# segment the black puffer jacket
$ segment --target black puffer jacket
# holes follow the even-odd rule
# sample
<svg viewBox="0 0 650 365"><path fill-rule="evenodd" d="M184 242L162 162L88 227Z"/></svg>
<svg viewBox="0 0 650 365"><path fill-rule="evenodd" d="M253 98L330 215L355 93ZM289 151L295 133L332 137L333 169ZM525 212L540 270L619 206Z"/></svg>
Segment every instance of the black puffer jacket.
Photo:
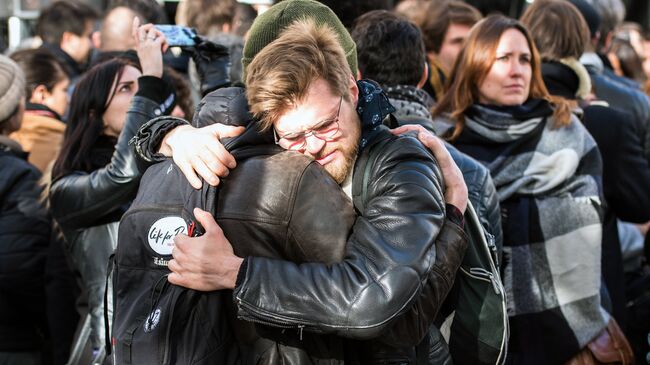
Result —
<svg viewBox="0 0 650 365"><path fill-rule="evenodd" d="M76 268L80 273L89 295L89 305L92 317L92 344L97 347L104 345L103 332L103 300L108 258L114 251L117 241L118 221L135 195L145 166L138 158L129 142L143 124L152 118L170 111L174 104L163 104L173 94L169 85L161 79L150 76L138 78L139 90L132 100L124 126L109 164L90 173L79 171L57 178L52 184L49 194L50 204L53 216L61 228Z"/></svg>
<svg viewBox="0 0 650 365"><path fill-rule="evenodd" d="M18 144L4 136L0 136L0 352L11 351L39 351L47 323L45 319L45 302L44 271L47 251L50 239L50 221L46 211L40 202L40 190L37 185L41 175L36 167L26 161L27 154L23 153Z"/></svg>
<svg viewBox="0 0 650 365"><path fill-rule="evenodd" d="M329 333L357 339L371 339L381 336L400 315L409 310L422 309L413 307L424 287L428 285L425 307L435 313L449 290L467 244L467 240L461 229L450 222L446 225L446 243L438 247L434 242L444 222L444 205L440 173L429 152L412 137L394 137L382 128L368 145L382 148L372 173L364 178L364 168L356 165L353 180L353 192L355 207L360 214L347 241L345 260L330 266L318 263L301 264L258 257L248 257L242 267L235 293L239 317L249 321L322 333ZM173 123L150 125L140 133L143 137L138 149L149 159L159 158L155 151L164 133L172 127ZM412 345L418 344L424 334L418 329L427 327L424 320L432 320L434 313L431 317L423 316L405 334L390 334ZM358 204L364 181L368 182L366 200ZM447 256L435 254L441 247L446 247Z"/></svg>

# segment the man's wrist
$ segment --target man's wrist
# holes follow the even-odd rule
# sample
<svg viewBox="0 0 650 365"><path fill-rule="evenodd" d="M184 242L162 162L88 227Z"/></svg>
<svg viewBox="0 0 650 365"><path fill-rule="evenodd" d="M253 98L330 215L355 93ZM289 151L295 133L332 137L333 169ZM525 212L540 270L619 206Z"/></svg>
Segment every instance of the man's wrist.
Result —
<svg viewBox="0 0 650 365"><path fill-rule="evenodd" d="M244 261L244 259L240 257L234 255L227 259L225 265L227 272L225 285L227 289L233 289L236 287L238 275Z"/></svg>

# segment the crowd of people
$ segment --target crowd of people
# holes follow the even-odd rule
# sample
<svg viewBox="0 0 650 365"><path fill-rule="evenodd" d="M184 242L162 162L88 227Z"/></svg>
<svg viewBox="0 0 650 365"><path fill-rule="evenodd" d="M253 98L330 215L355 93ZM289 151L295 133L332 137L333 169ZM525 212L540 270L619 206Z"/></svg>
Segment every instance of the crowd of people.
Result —
<svg viewBox="0 0 650 365"><path fill-rule="evenodd" d="M534 0L518 19L480 11L465 2L448 0L278 1L274 4L228 0L181 0L172 22L155 0L112 0L103 14L78 0L57 0L41 10L34 37L0 61L0 364L500 364L650 364L650 35L639 24L624 22L625 9L621 0ZM196 29L187 45L155 25L168 23Z"/></svg>

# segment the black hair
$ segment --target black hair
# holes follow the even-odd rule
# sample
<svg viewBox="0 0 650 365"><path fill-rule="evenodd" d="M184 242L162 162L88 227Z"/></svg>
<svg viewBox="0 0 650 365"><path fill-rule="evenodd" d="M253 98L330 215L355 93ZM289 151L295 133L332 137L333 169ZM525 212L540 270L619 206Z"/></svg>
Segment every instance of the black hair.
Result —
<svg viewBox="0 0 650 365"><path fill-rule="evenodd" d="M114 81L121 77L126 66L137 67L124 58L116 58L96 65L84 74L76 86L71 98L69 115L61 151L54 165L52 175L55 180L74 171L92 172L93 168L91 150L103 133L104 129L103 115L108 107L116 91L117 85Z"/></svg>
<svg viewBox="0 0 650 365"><path fill-rule="evenodd" d="M28 49L17 51L10 55L10 58L15 61L25 74L25 94L28 101L35 88L43 84L50 93L56 84L70 77L65 66L48 50L44 48Z"/></svg>
<svg viewBox="0 0 650 365"><path fill-rule="evenodd" d="M156 0L110 0L108 8L109 10L120 6L128 8L143 16L142 23L167 24L168 20L165 10Z"/></svg>
<svg viewBox="0 0 650 365"><path fill-rule="evenodd" d="M90 6L76 0L59 0L42 10L37 22L37 33L44 42L59 45L65 32L71 32L81 37L86 30L86 22L98 19L98 13Z"/></svg>
<svg viewBox="0 0 650 365"><path fill-rule="evenodd" d="M359 69L363 78L372 79L380 84L388 86L405 85L416 86L423 76L426 59L422 35L418 27L408 20L396 14L383 10L376 10L363 15L356 21L351 34L357 46L358 62Z"/></svg>
<svg viewBox="0 0 650 365"><path fill-rule="evenodd" d="M377 10L393 10L395 1L393 0L318 0L327 6L338 16L342 23L347 29L351 29L352 26L355 20L362 15L370 11Z"/></svg>

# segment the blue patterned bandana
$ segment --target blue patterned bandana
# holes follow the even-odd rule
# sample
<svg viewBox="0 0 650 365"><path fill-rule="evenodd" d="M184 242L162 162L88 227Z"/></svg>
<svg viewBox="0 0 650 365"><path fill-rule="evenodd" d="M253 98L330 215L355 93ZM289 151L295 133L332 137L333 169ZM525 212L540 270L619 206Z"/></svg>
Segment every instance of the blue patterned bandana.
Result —
<svg viewBox="0 0 650 365"><path fill-rule="evenodd" d="M373 135L379 128L382 124L383 120L390 114L397 110L391 105L387 96L378 84L371 80L359 80L357 83L359 90L359 94L357 108L357 112L360 118L362 126L362 131L360 145L360 149L364 148Z"/></svg>

